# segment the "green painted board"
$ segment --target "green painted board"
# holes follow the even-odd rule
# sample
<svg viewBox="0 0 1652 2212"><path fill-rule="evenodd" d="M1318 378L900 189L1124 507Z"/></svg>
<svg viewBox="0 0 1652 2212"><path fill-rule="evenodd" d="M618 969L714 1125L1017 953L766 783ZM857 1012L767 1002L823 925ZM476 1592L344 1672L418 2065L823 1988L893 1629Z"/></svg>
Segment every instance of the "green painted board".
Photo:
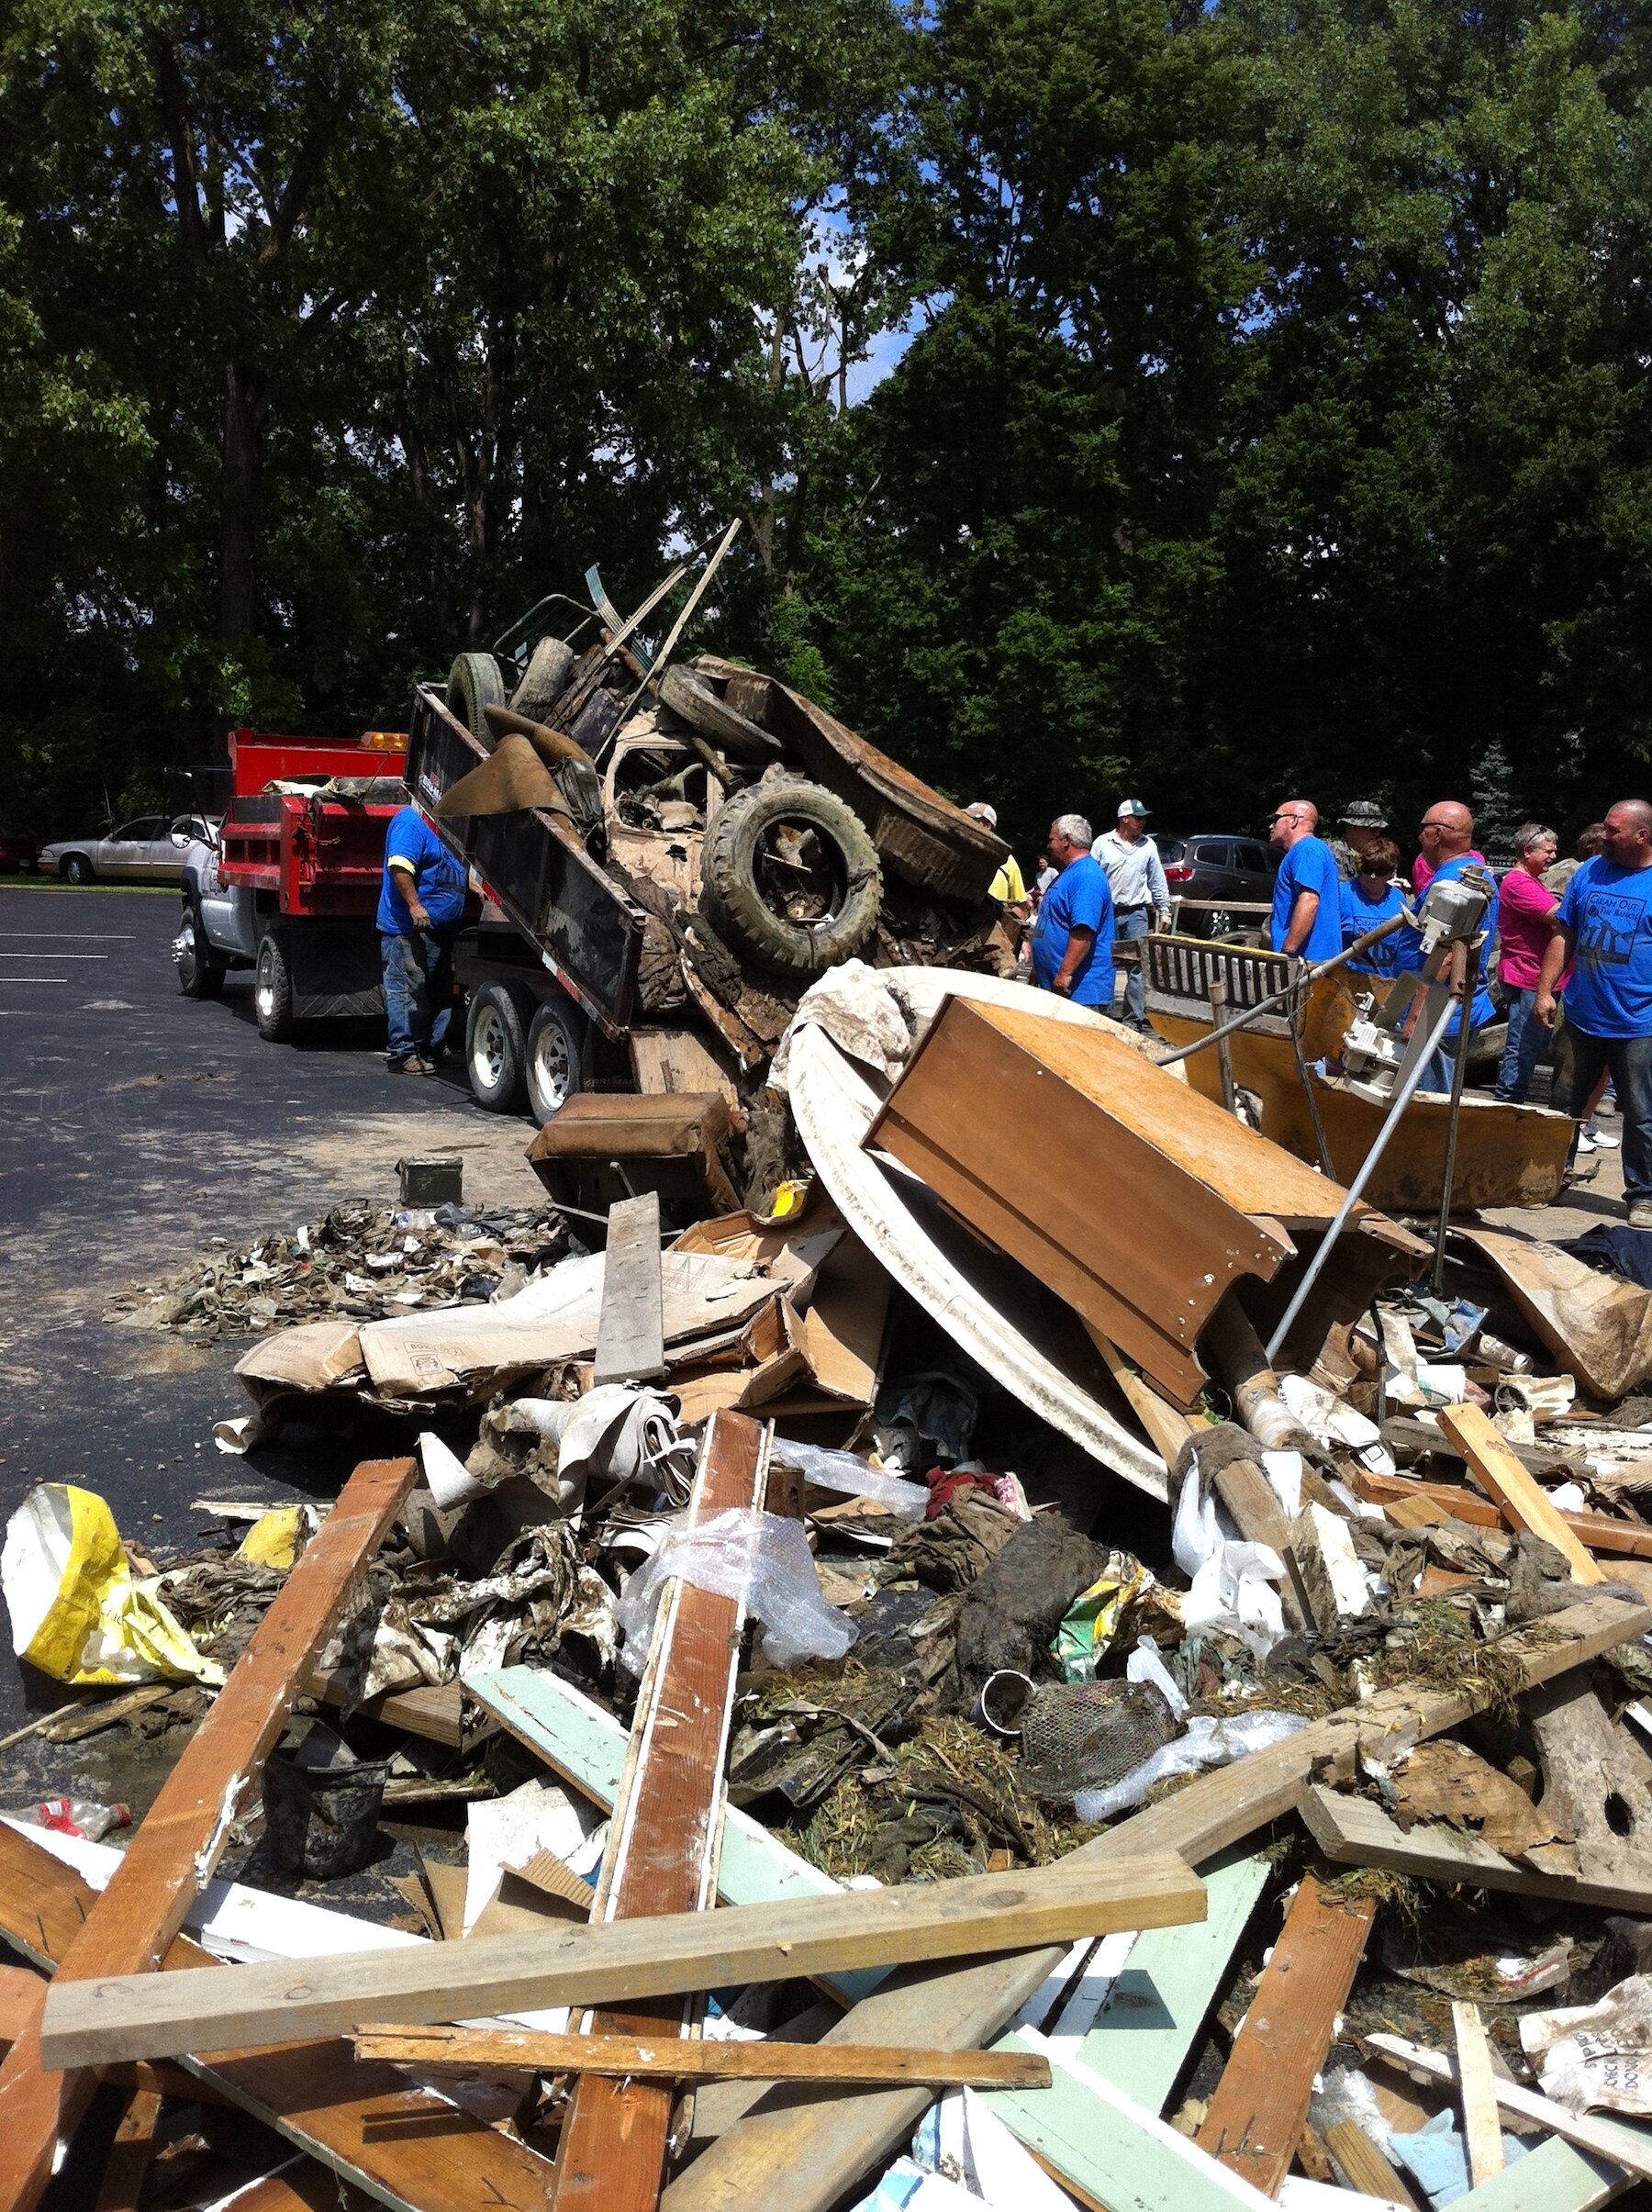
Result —
<svg viewBox="0 0 1652 2212"><path fill-rule="evenodd" d="M603 1809L610 1811L618 1793L629 1742L627 1731L608 1712L561 1678L544 1669L519 1665L465 1680L463 1687L512 1734L573 1787ZM788 1897L836 1894L842 1885L782 1844L749 1815L731 1805L725 1813L719 1871L719 1895L726 1905L774 1903ZM847 2002L856 2002L886 1979L886 1970L863 1970L821 1979Z"/></svg>
<svg viewBox="0 0 1652 2212"><path fill-rule="evenodd" d="M1515 2161L1500 2174L1457 2200L1451 2212L1591 2212L1634 2185L1632 2177L1603 2161L1593 2159L1552 2136L1524 2157Z"/></svg>
<svg viewBox="0 0 1652 2212"><path fill-rule="evenodd" d="M1226 1980L1229 1965L1268 1878L1267 1860L1234 1849L1222 1855L1205 1870L1209 1916L1204 1923L1184 1928L1145 1931L1138 1938L1107 2002L1079 2050L1082 2061L1147 2111L1161 2112Z"/></svg>

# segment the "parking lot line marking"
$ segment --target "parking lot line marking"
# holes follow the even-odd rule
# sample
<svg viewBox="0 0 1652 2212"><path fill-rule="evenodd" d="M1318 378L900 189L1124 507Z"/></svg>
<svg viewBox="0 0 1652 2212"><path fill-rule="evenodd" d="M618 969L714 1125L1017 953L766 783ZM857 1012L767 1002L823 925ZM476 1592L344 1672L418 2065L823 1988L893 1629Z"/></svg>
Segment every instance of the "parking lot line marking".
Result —
<svg viewBox="0 0 1652 2212"><path fill-rule="evenodd" d="M36 976L26 978L7 978L0 977L0 985L49 984L65 984L71 979L64 978L43 978Z"/></svg>
<svg viewBox="0 0 1652 2212"><path fill-rule="evenodd" d="M95 961L106 961L110 955L87 954L57 952L50 955L39 955L28 953L13 953L3 955L11 958L50 961L60 959Z"/></svg>
<svg viewBox="0 0 1652 2212"><path fill-rule="evenodd" d="M0 940L21 939L54 939L66 936L79 940L101 942L134 942L133 933L69 932L60 930L51 932L0 931Z"/></svg>

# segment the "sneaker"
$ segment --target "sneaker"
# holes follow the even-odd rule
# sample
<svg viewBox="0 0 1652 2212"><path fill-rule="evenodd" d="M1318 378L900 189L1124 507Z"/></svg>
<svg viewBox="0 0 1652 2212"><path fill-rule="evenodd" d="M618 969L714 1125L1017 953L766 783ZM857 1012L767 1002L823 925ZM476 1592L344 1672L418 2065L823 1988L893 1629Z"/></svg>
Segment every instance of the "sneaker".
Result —
<svg viewBox="0 0 1652 2212"><path fill-rule="evenodd" d="M411 1056L405 1060L386 1062L386 1073L395 1076L424 1076L429 1072L424 1063L415 1056Z"/></svg>
<svg viewBox="0 0 1652 2212"><path fill-rule="evenodd" d="M1652 1200L1640 1200L1630 1205L1628 1215L1629 1225L1635 1229L1652 1230Z"/></svg>
<svg viewBox="0 0 1652 2212"><path fill-rule="evenodd" d="M1605 1128L1599 1123L1591 1122L1585 1133L1598 1149L1618 1149L1621 1145L1621 1134L1617 1131Z"/></svg>
<svg viewBox="0 0 1652 2212"><path fill-rule="evenodd" d="M1598 1149L1596 1139L1587 1127L1579 1131L1577 1145L1577 1152L1579 1156L1592 1154Z"/></svg>

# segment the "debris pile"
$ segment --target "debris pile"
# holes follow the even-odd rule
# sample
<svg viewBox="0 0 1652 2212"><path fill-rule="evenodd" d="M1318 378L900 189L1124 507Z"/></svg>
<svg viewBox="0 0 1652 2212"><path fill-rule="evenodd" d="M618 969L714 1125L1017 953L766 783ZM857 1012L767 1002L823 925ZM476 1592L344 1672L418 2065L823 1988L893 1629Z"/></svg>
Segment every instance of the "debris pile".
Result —
<svg viewBox="0 0 1652 2212"><path fill-rule="evenodd" d="M643 1177L605 1221L340 1212L149 1296L161 1326L270 1328L238 1364L264 1434L323 1413L399 1422L401 1454L363 1462L333 1504L221 1523L210 1547L158 1563L134 1551L90 1493L36 1492L7 1531L4 1581L19 1656L87 1694L196 1701L156 1801L129 1831L21 1798L0 1824L0 1927L19 1956L5 2085L61 2069L61 2096L7 2145L17 2205L35 2201L101 2070L142 2065L126 2122L158 2205L190 2139L218 2192L302 2153L419 2212L486 2203L729 2206L1153 2206L1513 2204L1581 2212L1652 2172L1652 1300L1619 1244L1582 1255L1468 1222L1443 1246L1366 1206L1332 1235L1345 1193L1086 1015L982 977L845 964L806 994L772 1074L805 1173L767 1215L725 1208L675 1229ZM394 1897L342 1888L394 1866Z"/></svg>

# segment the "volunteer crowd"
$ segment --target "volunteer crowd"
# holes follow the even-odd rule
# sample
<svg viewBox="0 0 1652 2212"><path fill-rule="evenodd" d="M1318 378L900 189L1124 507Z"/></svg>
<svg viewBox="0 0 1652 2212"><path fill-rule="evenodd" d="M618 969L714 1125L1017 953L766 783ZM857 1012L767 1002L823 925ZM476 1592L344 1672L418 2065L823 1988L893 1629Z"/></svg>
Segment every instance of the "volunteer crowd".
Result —
<svg viewBox="0 0 1652 2212"><path fill-rule="evenodd" d="M1322 838L1317 807L1307 799L1286 799L1273 815L1269 835L1279 858L1267 936L1274 950L1314 965L1343 953L1410 907L1413 914L1432 885L1469 876L1494 894L1492 938L1468 1014L1470 1032L1504 1018L1508 1033L1494 1095L1506 1102L1525 1102L1536 1067L1562 1021L1568 1042L1554 1103L1579 1122L1579 1150L1613 1141L1592 1117L1610 1087L1622 1117L1625 1201L1631 1225L1652 1229L1652 805L1623 799L1580 834L1572 857L1561 859L1554 829L1529 821L1515 835L1513 862L1497 877L1476 845L1472 811L1454 799L1431 805L1419 824L1419 850L1408 871L1379 806L1356 800L1342 817L1336 839ZM1097 840L1084 816L1064 813L1050 827L1046 865L1030 893L1012 857L993 883L993 894L1025 927L1033 985L1115 1015L1116 945L1168 924L1172 899L1144 804L1124 799L1114 828ZM1423 966L1423 938L1407 923L1357 952L1346 965L1355 974L1390 979ZM1125 992L1115 1017L1138 1031L1146 1028L1140 962L1125 966ZM1449 1089L1460 1010L1423 1077L1424 1089ZM996 829L996 810L980 801L968 810Z"/></svg>

